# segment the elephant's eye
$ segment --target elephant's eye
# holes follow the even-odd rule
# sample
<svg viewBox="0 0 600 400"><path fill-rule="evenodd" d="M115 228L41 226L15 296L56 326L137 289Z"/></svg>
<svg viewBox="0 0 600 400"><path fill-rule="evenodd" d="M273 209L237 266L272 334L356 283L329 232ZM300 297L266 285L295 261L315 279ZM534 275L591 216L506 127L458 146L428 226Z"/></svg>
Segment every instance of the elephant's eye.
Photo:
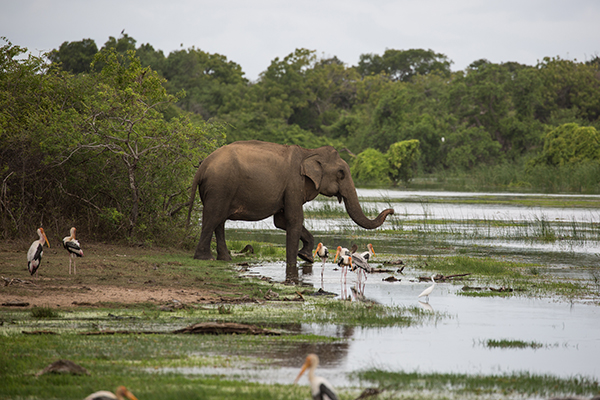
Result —
<svg viewBox="0 0 600 400"><path fill-rule="evenodd" d="M340 169L337 174L339 180L343 180L345 178L345 174L344 170Z"/></svg>

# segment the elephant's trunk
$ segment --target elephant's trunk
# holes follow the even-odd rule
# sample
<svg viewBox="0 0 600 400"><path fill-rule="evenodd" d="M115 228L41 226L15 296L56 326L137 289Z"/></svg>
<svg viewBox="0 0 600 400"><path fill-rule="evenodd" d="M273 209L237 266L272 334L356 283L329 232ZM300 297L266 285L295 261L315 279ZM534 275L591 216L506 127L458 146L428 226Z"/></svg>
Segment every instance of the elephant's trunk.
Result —
<svg viewBox="0 0 600 400"><path fill-rule="evenodd" d="M394 209L386 209L379 214L376 218L372 220L366 217L361 207L355 189L346 196L342 196L347 211L352 220L361 227L367 229L375 229L382 225L388 215L394 214Z"/></svg>

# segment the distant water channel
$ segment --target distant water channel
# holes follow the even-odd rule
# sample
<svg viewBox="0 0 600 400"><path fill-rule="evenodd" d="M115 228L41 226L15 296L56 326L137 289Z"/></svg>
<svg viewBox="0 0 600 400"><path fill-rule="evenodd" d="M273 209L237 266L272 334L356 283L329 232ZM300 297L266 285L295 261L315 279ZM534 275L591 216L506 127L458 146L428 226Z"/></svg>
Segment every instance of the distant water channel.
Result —
<svg viewBox="0 0 600 400"><path fill-rule="evenodd" d="M303 332L348 338L344 343L324 344L316 348L284 349L278 354L268 355L280 360L279 367L267 373L249 371L246 378L263 381L288 383L292 381L307 351L317 351L323 360L319 373L340 385L349 384L347 373L367 368L379 368L392 371L482 374L500 374L524 371L567 377L579 375L598 378L600 374L600 310L598 305L582 302L569 303L555 299L530 299L517 296L505 298L476 298L457 295L461 285L438 284L428 304L419 303L417 295L431 283L419 283L415 277L428 271L407 271L395 282L382 281L390 274L370 274L362 292L366 298L388 305L419 306L445 316L436 322L408 328L352 328L306 324L300 326ZM582 278L597 282L593 290L599 291L600 266L600 208L538 207L544 199L600 199L600 196L575 196L489 193L421 192L382 190L358 190L364 210L380 211L391 206L397 213L378 230L366 231L356 227L349 217L306 219L305 226L321 241L334 249L338 243L350 248L350 242L373 243L377 252L405 257L423 255L466 254L507 257L540 263L542 272L553 274L559 279ZM227 239L262 241L285 244L284 233L276 230L270 219L253 223L227 221ZM331 262L326 264L323 288L339 296L351 294L357 277L350 272L346 286L340 282L340 273ZM249 274L266 276L278 281L286 279L284 262L258 264L250 269ZM313 264L299 264L300 281L317 289L321 287L321 262ZM516 340L541 344L539 348L512 349L490 348L484 344L489 340ZM305 205L305 210L344 206L327 200L319 200ZM500 201L504 198L528 198L527 206ZM480 203L475 200L489 197L499 199L497 203Z"/></svg>

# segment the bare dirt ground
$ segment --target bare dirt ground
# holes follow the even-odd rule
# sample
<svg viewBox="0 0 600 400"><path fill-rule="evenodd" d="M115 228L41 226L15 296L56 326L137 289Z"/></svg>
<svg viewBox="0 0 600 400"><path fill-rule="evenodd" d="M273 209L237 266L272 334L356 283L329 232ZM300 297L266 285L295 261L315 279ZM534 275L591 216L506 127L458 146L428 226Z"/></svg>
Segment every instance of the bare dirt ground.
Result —
<svg viewBox="0 0 600 400"><path fill-rule="evenodd" d="M176 300L182 303L216 302L224 295L231 296L235 288L216 289L209 284L210 276L205 279L191 277L178 270L182 265L181 261L165 262L161 263L149 261L147 257L160 256L171 253L164 249L131 247L97 243L84 245L84 258L77 258L77 275L69 275L69 260L67 251L63 248L61 243L52 243L50 248L45 247L42 262L38 272L40 278L34 278L28 273L26 256L30 243L10 242L0 242L0 309L14 308L16 303L29 303L28 307L38 306L49 307L72 307L98 305L105 303L120 303L124 304L143 303L171 303ZM177 254L192 257L191 252L178 252Z"/></svg>

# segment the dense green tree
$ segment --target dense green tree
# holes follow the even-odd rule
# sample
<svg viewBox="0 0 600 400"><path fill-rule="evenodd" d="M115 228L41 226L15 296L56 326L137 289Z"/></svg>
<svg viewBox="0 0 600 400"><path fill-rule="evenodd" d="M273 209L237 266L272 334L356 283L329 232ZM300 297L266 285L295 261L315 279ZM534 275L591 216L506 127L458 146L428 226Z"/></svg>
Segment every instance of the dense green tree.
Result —
<svg viewBox="0 0 600 400"><path fill-rule="evenodd" d="M142 67L149 67L160 75L164 77L167 70L167 59L164 54L162 50L155 50L153 46L149 44L144 44L138 47L136 51L136 55L140 60Z"/></svg>
<svg viewBox="0 0 600 400"><path fill-rule="evenodd" d="M365 54L361 55L357 67L358 72L363 76L382 74L386 74L394 81L408 81L413 77L417 75L425 75L433 73L439 74L447 77L450 76L450 66L452 62L447 56L441 53L436 53L432 50L416 49L403 50L387 49L382 56L371 54Z"/></svg>
<svg viewBox="0 0 600 400"><path fill-rule="evenodd" d="M25 231L32 231L41 224L57 228L74 225L92 237L116 237L115 233L122 232L121 237L149 240L169 231L172 239L177 213L188 201L188 186L198 162L224 140L220 125L192 122L182 113L166 120L162 111L177 99L167 94L163 85L164 81L151 69L142 67L131 50L125 60L112 49L101 51L94 60L104 66L99 73L73 75L49 66L42 57L17 58L27 50L8 44L0 48L0 170L2 181L0 200L3 236Z"/></svg>
<svg viewBox="0 0 600 400"><path fill-rule="evenodd" d="M600 162L600 133L593 127L582 127L575 123L568 123L557 127L548 132L544 140L544 145L542 153L533 161L533 165L542 164L552 166L564 166L570 164L574 164L591 161Z"/></svg>
<svg viewBox="0 0 600 400"><path fill-rule="evenodd" d="M186 92L186 96L180 99L177 104L185 110L198 114L207 120L217 115L226 104L228 100L232 98L231 93L237 85L246 85L247 82L239 65L218 54L210 54L197 49L190 49L171 52L167 58L162 74L167 80L166 86L170 94L175 94L182 90Z"/></svg>
<svg viewBox="0 0 600 400"><path fill-rule="evenodd" d="M66 41L62 43L60 47L49 52L48 57L53 63L60 66L63 70L76 74L86 72L90 72L92 62L95 55L98 51L97 45L93 39L82 39L84 40L70 42Z"/></svg>
<svg viewBox="0 0 600 400"><path fill-rule="evenodd" d="M377 149L369 148L358 154L351 167L351 173L354 180L358 183L369 185L384 185L392 183L389 177L389 164L385 155Z"/></svg>
<svg viewBox="0 0 600 400"><path fill-rule="evenodd" d="M397 142L391 145L386 155L389 167L388 173L393 182L396 183L400 181L408 182L413 178L415 166L420 154L419 146L420 146L419 140L414 139L405 141Z"/></svg>
<svg viewBox="0 0 600 400"><path fill-rule="evenodd" d="M185 183L193 173L191 167L204 155L218 143L217 138L208 136L205 127L194 126L184 119L176 118L166 121L158 110L164 105L175 102L177 98L168 94L163 86L164 80L149 68L142 68L133 50L128 52L128 62L122 63L115 50L109 49L99 53L94 61L104 64L98 76L98 91L85 99L85 106L90 117L82 127L82 132L77 148L98 154L111 153L124 167L123 182L127 182L129 192L120 208L127 211L127 226L129 235L135 236L145 229L138 224L140 214L152 218L155 212L161 215L172 214L174 209L180 209L187 199Z"/></svg>
<svg viewBox="0 0 600 400"><path fill-rule="evenodd" d="M123 30L118 38L112 37L114 36L109 36L109 39L107 40L101 50L106 50L110 49L121 55L126 55L130 51L136 51L136 40L132 37L131 37Z"/></svg>
<svg viewBox="0 0 600 400"><path fill-rule="evenodd" d="M543 122L556 125L568 122L579 122L583 124L591 124L600 129L600 69L597 63L587 64L569 60L563 60L558 57L554 58L546 57L538 66L542 87L542 105L538 110L538 118Z"/></svg>
<svg viewBox="0 0 600 400"><path fill-rule="evenodd" d="M443 151L445 154L445 166L450 169L462 171L466 171L478 165L487 164L492 164L498 157L502 146L496 141L492 140L488 132L482 127L469 127L461 126L453 132L451 132L444 139Z"/></svg>

